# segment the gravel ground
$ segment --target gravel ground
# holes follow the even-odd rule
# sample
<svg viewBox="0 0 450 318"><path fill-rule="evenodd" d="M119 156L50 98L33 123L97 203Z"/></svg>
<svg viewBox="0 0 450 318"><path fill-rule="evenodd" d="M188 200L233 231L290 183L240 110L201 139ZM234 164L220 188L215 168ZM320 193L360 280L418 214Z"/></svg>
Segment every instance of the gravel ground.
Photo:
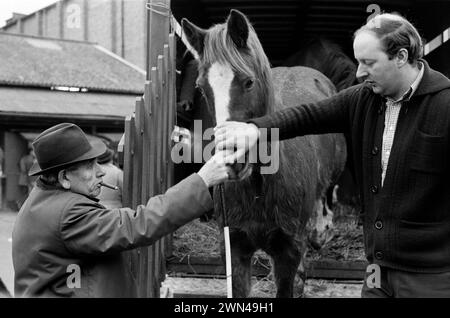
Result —
<svg viewBox="0 0 450 318"><path fill-rule="evenodd" d="M193 297L217 297L226 298L226 279L220 279L184 278L172 277L168 277L163 284L164 288L169 288L174 297L178 298ZM317 280L311 279L306 281L304 298L360 298L362 282L340 282L325 280ZM262 298L271 298L275 297L275 288L272 281L265 279L259 280L253 279L252 286L252 293L249 297Z"/></svg>

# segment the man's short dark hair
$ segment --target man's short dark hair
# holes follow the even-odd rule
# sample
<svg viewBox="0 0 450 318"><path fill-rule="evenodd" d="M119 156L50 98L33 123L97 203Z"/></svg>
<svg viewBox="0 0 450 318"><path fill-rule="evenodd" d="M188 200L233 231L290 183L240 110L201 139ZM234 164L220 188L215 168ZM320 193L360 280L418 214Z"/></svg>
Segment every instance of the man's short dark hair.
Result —
<svg viewBox="0 0 450 318"><path fill-rule="evenodd" d="M354 39L360 32L369 31L376 35L381 42L384 50L390 59L394 58L400 49L406 49L408 52L408 62L414 65L418 62L416 61L423 56L423 42L416 28L405 18L397 14L388 13L384 13L374 17L354 33Z"/></svg>

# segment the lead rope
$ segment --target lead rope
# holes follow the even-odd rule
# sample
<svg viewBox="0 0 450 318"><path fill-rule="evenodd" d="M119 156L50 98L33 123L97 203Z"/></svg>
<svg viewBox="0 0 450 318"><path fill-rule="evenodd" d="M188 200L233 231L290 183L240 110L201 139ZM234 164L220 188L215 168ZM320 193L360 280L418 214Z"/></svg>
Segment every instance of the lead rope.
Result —
<svg viewBox="0 0 450 318"><path fill-rule="evenodd" d="M226 265L227 292L227 298L232 298L232 273L231 254L231 250L230 237L228 223L228 217L225 202L224 184L218 185L219 189L220 202L220 206L222 214L222 219L224 230L225 251Z"/></svg>

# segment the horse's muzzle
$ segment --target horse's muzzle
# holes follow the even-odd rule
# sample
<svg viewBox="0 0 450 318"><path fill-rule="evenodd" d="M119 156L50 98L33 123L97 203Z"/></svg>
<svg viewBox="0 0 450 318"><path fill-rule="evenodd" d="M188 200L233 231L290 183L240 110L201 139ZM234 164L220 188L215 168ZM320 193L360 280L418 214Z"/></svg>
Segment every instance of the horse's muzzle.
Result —
<svg viewBox="0 0 450 318"><path fill-rule="evenodd" d="M229 180L234 181L241 181L251 176L252 172L253 172L253 168L252 164L249 163L249 158L248 154L246 154L245 159L245 163L234 163L231 167L231 171L229 175Z"/></svg>

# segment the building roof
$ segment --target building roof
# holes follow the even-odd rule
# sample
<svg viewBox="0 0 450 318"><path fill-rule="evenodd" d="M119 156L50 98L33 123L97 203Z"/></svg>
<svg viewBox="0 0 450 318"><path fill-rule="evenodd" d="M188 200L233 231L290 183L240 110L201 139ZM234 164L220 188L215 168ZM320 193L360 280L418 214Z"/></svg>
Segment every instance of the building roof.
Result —
<svg viewBox="0 0 450 318"><path fill-rule="evenodd" d="M6 87L0 87L0 116L11 115L16 117L23 116L28 116L48 118L82 118L90 120L103 119L117 120L122 120L128 115L132 114L134 110L136 97L132 95L124 94L101 93L95 92L79 93L47 90L34 88Z"/></svg>
<svg viewBox="0 0 450 318"><path fill-rule="evenodd" d="M72 87L85 88L91 91L96 91L120 93L130 93L143 94L145 78L145 72L111 52L93 43L67 40L53 39L0 32L0 85L5 85L35 87Z"/></svg>

